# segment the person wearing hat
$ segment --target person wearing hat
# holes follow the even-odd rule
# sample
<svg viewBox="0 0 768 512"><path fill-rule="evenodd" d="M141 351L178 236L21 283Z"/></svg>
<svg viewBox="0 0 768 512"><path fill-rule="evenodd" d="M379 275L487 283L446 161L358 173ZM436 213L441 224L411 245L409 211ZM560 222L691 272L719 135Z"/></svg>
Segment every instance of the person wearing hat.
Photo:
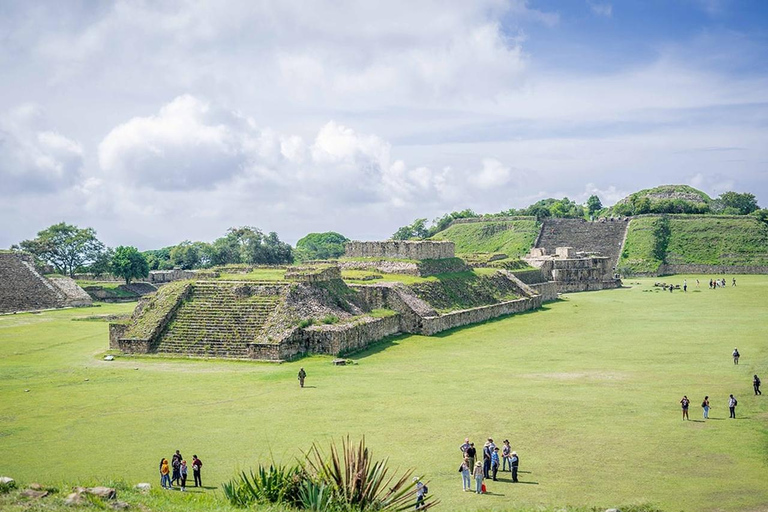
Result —
<svg viewBox="0 0 768 512"><path fill-rule="evenodd" d="M463 460L459 468L459 472L462 474L462 479L463 491L469 491L471 488L471 484L470 473L472 468L469 462L469 458L465 455Z"/></svg>
<svg viewBox="0 0 768 512"><path fill-rule="evenodd" d="M511 461L510 461L512 476L512 482L517 484L518 480L517 478L519 462L519 458L516 452L512 450L511 455Z"/></svg>
<svg viewBox="0 0 768 512"><path fill-rule="evenodd" d="M473 474L476 484L476 493L481 495L482 491L483 478L484 476L483 465L480 461L476 461L474 469Z"/></svg>
<svg viewBox="0 0 768 512"><path fill-rule="evenodd" d="M504 440L502 450L502 471L506 471L506 468L509 462L511 449L510 444L508 440ZM511 463L510 466L511 471Z"/></svg>
<svg viewBox="0 0 768 512"><path fill-rule="evenodd" d="M416 493L417 499L415 508L416 510L420 509L423 505L424 500L427 492L427 486L422 483L418 477L414 477L413 481L416 485Z"/></svg>

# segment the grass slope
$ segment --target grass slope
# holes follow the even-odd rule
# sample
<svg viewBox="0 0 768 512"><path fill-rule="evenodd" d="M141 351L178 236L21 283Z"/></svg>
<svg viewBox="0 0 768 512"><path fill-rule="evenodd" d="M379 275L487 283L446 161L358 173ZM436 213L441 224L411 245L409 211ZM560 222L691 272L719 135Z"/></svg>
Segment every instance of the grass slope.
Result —
<svg viewBox="0 0 768 512"><path fill-rule="evenodd" d="M768 225L750 217L737 218L712 216L686 217L669 216L670 233L665 258L667 264L745 265L768 265ZM618 266L625 271L640 273L655 273L662 262L654 256L653 251L657 242L654 231L660 221L660 217L640 217L632 220L628 228L626 241Z"/></svg>
<svg viewBox="0 0 768 512"><path fill-rule="evenodd" d="M22 482L59 483L124 481L157 483L157 462L179 448L188 460L194 452L204 460L204 484L216 486L261 459L291 460L312 443L364 435L376 456L389 456L393 467L414 467L430 479L429 490L442 500L439 510L538 510L568 505L604 507L651 501L667 511L756 511L768 508L768 458L768 396L752 397L751 376L768 368L767 323L768 276L742 276L736 288L668 293L653 291L650 279L629 281L630 288L569 295L543 309L431 337L409 336L391 340L355 357L360 364L336 368L329 357L314 357L280 365L252 363L119 357L108 363L100 358L107 345L107 325L101 322L71 322L74 317L94 314L93 308L0 316L0 448L4 473ZM511 484L507 473L488 485L491 494L480 496L460 492L458 446L467 435L481 445L484 438L509 439L521 457L521 484ZM210 490L205 495L155 492L145 500L148 510L232 510ZM699 420L702 395L712 398L711 421L680 421L679 399L685 393L693 400L691 418ZM738 420L727 420L726 400L730 392L739 398ZM307 389L299 390L295 375L301 365L308 371ZM100 313L127 313L132 305L101 306ZM735 345L742 352L741 365L734 366L729 355ZM125 500L144 500L126 492Z"/></svg>
<svg viewBox="0 0 768 512"><path fill-rule="evenodd" d="M533 246L541 225L534 220L515 220L513 221L500 221L454 224L445 230L438 233L432 238L436 240L446 240L455 242L457 254L502 252L511 257L517 257L527 254Z"/></svg>

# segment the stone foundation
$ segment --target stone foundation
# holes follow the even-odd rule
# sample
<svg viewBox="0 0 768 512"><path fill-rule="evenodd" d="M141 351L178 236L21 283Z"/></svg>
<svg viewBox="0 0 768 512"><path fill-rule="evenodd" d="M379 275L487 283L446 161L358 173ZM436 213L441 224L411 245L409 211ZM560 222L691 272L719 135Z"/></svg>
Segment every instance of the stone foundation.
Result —
<svg viewBox="0 0 768 512"><path fill-rule="evenodd" d="M352 258L385 258L418 260L451 258L455 257L455 247L453 242L443 241L391 241L353 241L345 243L345 257Z"/></svg>
<svg viewBox="0 0 768 512"><path fill-rule="evenodd" d="M688 274L721 275L719 274L768 274L768 266L760 266L756 265L750 266L702 265L704 264L662 264L655 275Z"/></svg>

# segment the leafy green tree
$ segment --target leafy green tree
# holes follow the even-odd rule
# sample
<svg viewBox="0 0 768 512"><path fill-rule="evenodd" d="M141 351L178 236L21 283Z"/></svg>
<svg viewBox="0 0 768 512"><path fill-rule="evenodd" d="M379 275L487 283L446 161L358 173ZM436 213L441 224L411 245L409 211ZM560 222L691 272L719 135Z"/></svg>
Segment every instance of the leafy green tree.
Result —
<svg viewBox="0 0 768 512"><path fill-rule="evenodd" d="M170 249L170 262L176 267L187 270L198 268L201 263L201 256L199 248L197 244L187 240Z"/></svg>
<svg viewBox="0 0 768 512"><path fill-rule="evenodd" d="M31 253L38 259L53 266L59 273L68 275L73 277L76 269L95 262L104 250L104 245L96 237L96 231L92 228L81 229L76 226L61 222L38 232L35 239L22 241L19 245L21 249Z"/></svg>
<svg viewBox="0 0 768 512"><path fill-rule="evenodd" d="M142 254L144 255L149 265L149 270L168 270L174 268L170 258L170 252L173 247L166 247L161 249L144 251Z"/></svg>
<svg viewBox="0 0 768 512"><path fill-rule="evenodd" d="M337 232L326 232L322 233L310 233L298 241L296 245L296 259L301 261L331 259L341 257L344 253L344 244L350 240Z"/></svg>
<svg viewBox="0 0 768 512"><path fill-rule="evenodd" d="M742 215L747 215L759 209L756 197L750 193L740 193L729 191L721 194L715 201L715 207L719 213Z"/></svg>
<svg viewBox="0 0 768 512"><path fill-rule="evenodd" d="M412 224L400 228L390 237L394 240L398 240L421 239L425 238L430 234L426 226L427 220L426 218L420 218L415 220Z"/></svg>
<svg viewBox="0 0 768 512"><path fill-rule="evenodd" d="M599 212L603 207L603 206L598 196L596 195L591 195L588 199L586 203L588 215L592 216Z"/></svg>
<svg viewBox="0 0 768 512"><path fill-rule="evenodd" d="M140 278L147 277L149 273L149 266L147 261L143 254L138 251L135 247L127 246L119 246L114 250L114 254L111 261L112 273L117 276L124 278L127 284L130 284L131 280Z"/></svg>
<svg viewBox="0 0 768 512"><path fill-rule="evenodd" d="M106 248L105 250L101 251L93 262L85 269L87 272L92 274L96 277L111 273L112 269L111 264L114 254L114 250L110 248Z"/></svg>
<svg viewBox="0 0 768 512"><path fill-rule="evenodd" d="M243 263L256 264L281 264L293 262L293 251L290 245L279 240L278 236L274 231L264 235L258 228L246 227L242 236L241 259Z"/></svg>
<svg viewBox="0 0 768 512"><path fill-rule="evenodd" d="M459 211L455 211L444 215L434 220L431 227L428 229L427 237L430 237L448 228L448 227L454 220L466 218L476 218L480 216L471 209L466 209Z"/></svg>

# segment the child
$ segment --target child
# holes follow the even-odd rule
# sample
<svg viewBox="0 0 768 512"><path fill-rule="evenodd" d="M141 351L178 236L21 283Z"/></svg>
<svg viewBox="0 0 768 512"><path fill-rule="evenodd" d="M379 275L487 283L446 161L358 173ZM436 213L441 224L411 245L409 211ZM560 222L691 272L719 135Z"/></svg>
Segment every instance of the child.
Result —
<svg viewBox="0 0 768 512"><path fill-rule="evenodd" d="M180 469L181 485L181 491L185 491L186 482L188 471L186 460L182 460L181 463Z"/></svg>

